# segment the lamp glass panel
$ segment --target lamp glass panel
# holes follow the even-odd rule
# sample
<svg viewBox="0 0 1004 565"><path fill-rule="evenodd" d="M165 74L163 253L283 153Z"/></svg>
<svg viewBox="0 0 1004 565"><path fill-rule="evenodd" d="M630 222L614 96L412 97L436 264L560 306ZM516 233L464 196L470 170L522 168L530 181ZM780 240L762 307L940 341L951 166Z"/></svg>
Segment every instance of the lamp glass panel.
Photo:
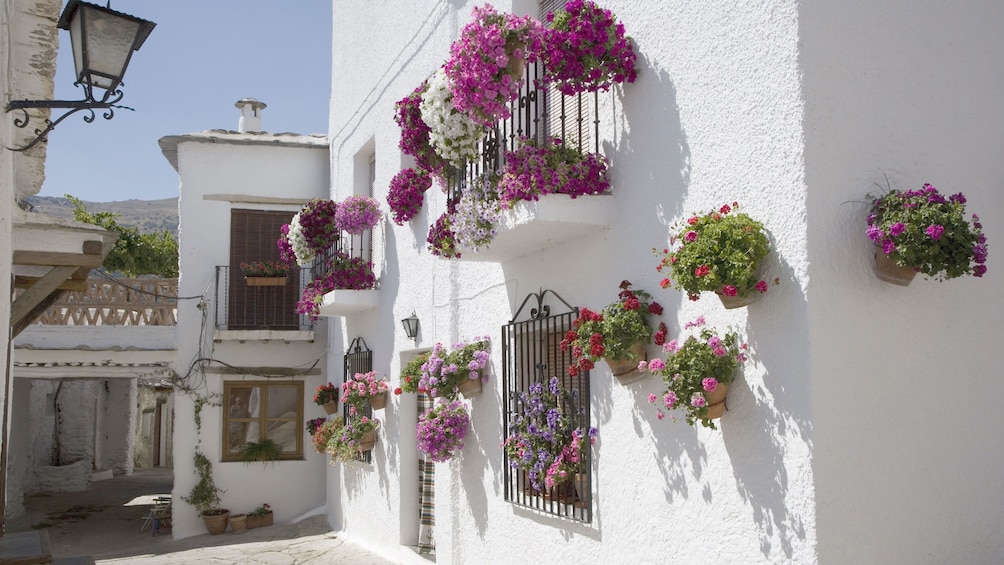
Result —
<svg viewBox="0 0 1004 565"><path fill-rule="evenodd" d="M82 5L78 10L77 19L83 16L87 53L87 69L83 69L82 73L90 73L92 85L107 89L115 87L124 74L132 52L134 43L141 26L140 22L121 17Z"/></svg>

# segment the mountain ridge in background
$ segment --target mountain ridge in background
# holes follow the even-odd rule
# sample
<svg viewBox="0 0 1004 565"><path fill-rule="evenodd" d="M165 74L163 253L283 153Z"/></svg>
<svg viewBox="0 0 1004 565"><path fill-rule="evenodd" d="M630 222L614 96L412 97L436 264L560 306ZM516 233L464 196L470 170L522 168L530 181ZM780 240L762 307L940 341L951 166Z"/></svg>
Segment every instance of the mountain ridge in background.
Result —
<svg viewBox="0 0 1004 565"><path fill-rule="evenodd" d="M153 233L166 230L177 237L178 223L178 201L176 197L156 200L139 200L135 199L111 202L83 202L89 212L108 211L119 215L117 220L120 225L134 227L141 233ZM64 197L31 196L24 199L31 205L33 211L57 217L73 219L73 205Z"/></svg>

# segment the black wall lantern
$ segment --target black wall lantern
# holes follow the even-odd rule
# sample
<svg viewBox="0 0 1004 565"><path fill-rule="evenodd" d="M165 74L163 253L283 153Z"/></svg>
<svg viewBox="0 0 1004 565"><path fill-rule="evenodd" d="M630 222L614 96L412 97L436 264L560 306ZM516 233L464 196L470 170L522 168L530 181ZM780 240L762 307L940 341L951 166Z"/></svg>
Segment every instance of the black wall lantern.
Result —
<svg viewBox="0 0 1004 565"><path fill-rule="evenodd" d="M411 339L416 339L420 327L419 319L414 312L410 316L401 320L403 326L407 337Z"/></svg>
<svg viewBox="0 0 1004 565"><path fill-rule="evenodd" d="M155 23L93 4L76 0L69 0L56 26L69 31L73 52L76 79L74 84L83 87L85 98L78 101L42 101L20 100L10 101L4 111L20 110L24 115L14 120L15 127L24 128L30 120L27 108L69 108L67 112L55 120L46 120L46 128L35 130L37 137L27 145L12 150L23 151L46 139L47 134L67 117L81 110L87 110L89 115L84 116L84 122L91 123L95 118L95 109L105 109L104 118L110 120L114 115L114 108L130 108L116 105L124 96L119 87L133 52L139 49L155 27ZM94 88L105 89L100 97L95 94Z"/></svg>

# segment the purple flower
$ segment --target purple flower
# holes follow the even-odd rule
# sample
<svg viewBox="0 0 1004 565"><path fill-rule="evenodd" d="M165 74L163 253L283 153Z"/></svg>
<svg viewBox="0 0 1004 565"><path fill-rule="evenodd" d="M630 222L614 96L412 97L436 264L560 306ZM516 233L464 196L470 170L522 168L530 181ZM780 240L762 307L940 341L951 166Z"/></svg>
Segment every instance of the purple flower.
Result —
<svg viewBox="0 0 1004 565"><path fill-rule="evenodd" d="M876 243L879 243L880 241L885 235L882 229L874 225L870 225L867 230L867 234L870 239Z"/></svg>
<svg viewBox="0 0 1004 565"><path fill-rule="evenodd" d="M934 224L936 225L930 225L925 231L926 234L934 240L939 240L942 235L944 231L944 227L940 225Z"/></svg>
<svg viewBox="0 0 1004 565"><path fill-rule="evenodd" d="M897 222L890 226L889 232L891 237L896 237L902 234L905 230L906 226L901 222Z"/></svg>
<svg viewBox="0 0 1004 565"><path fill-rule="evenodd" d="M977 264L973 269L973 275L976 277L981 277L985 274L987 270L986 266L982 264Z"/></svg>
<svg viewBox="0 0 1004 565"><path fill-rule="evenodd" d="M961 192L950 196L949 200L953 203L965 204L967 201L964 195Z"/></svg>
<svg viewBox="0 0 1004 565"><path fill-rule="evenodd" d="M883 252L887 255L891 254L892 252L896 250L896 246L891 239L887 239L883 241Z"/></svg>
<svg viewBox="0 0 1004 565"><path fill-rule="evenodd" d="M973 251L974 261L977 263L985 263L987 258L987 249L985 243L978 243L973 247Z"/></svg>

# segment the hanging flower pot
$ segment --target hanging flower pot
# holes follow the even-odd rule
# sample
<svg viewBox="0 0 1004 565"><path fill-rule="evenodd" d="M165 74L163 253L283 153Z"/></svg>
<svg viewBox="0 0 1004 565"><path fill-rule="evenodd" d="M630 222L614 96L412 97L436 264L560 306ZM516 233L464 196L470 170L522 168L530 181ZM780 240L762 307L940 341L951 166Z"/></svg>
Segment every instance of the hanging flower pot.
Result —
<svg viewBox="0 0 1004 565"><path fill-rule="evenodd" d="M458 387L458 391L466 398L472 398L481 394L483 389L479 370L479 377L474 379L468 378L462 381Z"/></svg>
<svg viewBox="0 0 1004 565"><path fill-rule="evenodd" d="M724 294L720 291L715 291L722 304L727 309L733 309L748 306L757 300L758 294L752 293L746 296L741 296L735 295L731 296Z"/></svg>
<svg viewBox="0 0 1004 565"><path fill-rule="evenodd" d="M875 254L874 272L880 280L901 286L909 286L916 275L917 271L913 268L908 266L900 266L880 249L876 249Z"/></svg>
<svg viewBox="0 0 1004 565"><path fill-rule="evenodd" d="M365 433L359 441L358 446L359 451L371 451L375 446L377 439L377 435L375 430Z"/></svg>
<svg viewBox="0 0 1004 565"><path fill-rule="evenodd" d="M287 282L287 277L254 277L249 276L245 277L246 285L250 287L264 287L285 286Z"/></svg>
<svg viewBox="0 0 1004 565"><path fill-rule="evenodd" d="M714 391L709 392L705 392L705 398L707 402L706 411L706 417L710 419L717 419L722 416L726 408L726 397L729 385L719 381Z"/></svg>
<svg viewBox="0 0 1004 565"><path fill-rule="evenodd" d="M321 404L327 414L330 415L336 414L338 410L338 404L336 399L334 399Z"/></svg>
<svg viewBox="0 0 1004 565"><path fill-rule="evenodd" d="M638 365L640 361L647 360L646 350L644 342L638 341L629 348L630 354L628 358L620 359L614 359L610 357L604 357L604 358L611 370L613 376L623 385L630 384L646 377L646 374L638 370ZM633 355L633 359L629 357Z"/></svg>
<svg viewBox="0 0 1004 565"><path fill-rule="evenodd" d="M386 389L382 392L368 397L372 409L376 410L383 409L386 407L388 395Z"/></svg>

